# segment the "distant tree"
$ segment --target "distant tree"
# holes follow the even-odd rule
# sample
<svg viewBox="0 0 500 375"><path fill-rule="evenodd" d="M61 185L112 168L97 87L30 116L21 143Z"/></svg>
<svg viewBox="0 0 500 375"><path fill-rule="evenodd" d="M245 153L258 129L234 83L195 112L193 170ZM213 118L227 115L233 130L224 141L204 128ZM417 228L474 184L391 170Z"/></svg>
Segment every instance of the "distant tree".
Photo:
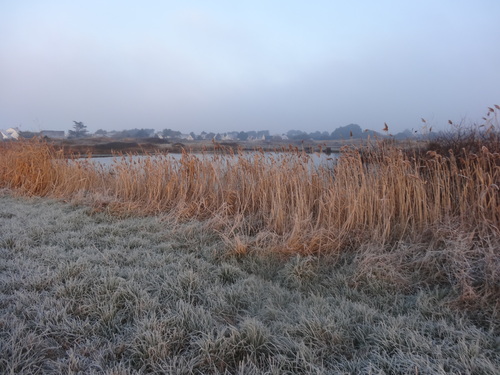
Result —
<svg viewBox="0 0 500 375"><path fill-rule="evenodd" d="M166 138L180 138L182 134L180 131L175 131L171 129L164 129L162 132L162 136Z"/></svg>
<svg viewBox="0 0 500 375"><path fill-rule="evenodd" d="M269 130L259 130L261 131L257 131L257 138L263 138L261 137L268 138L270 137L270 133Z"/></svg>
<svg viewBox="0 0 500 375"><path fill-rule="evenodd" d="M137 138L147 138L151 136L154 132L154 131L153 129L136 129L134 137Z"/></svg>
<svg viewBox="0 0 500 375"><path fill-rule="evenodd" d="M128 129L113 133L113 138L119 139L128 138L148 138L154 136L155 129L142 129L134 128L132 129Z"/></svg>
<svg viewBox="0 0 500 375"><path fill-rule="evenodd" d="M248 138L248 133L244 132L245 131L240 131L237 136L237 139L241 141L246 141Z"/></svg>
<svg viewBox="0 0 500 375"><path fill-rule="evenodd" d="M297 140L308 139L309 137L309 135L305 132L298 130L289 130L286 135L290 139Z"/></svg>
<svg viewBox="0 0 500 375"><path fill-rule="evenodd" d="M252 138L253 139L257 138L257 132L252 130L253 131L249 131L247 132L248 138Z"/></svg>
<svg viewBox="0 0 500 375"><path fill-rule="evenodd" d="M99 136L103 136L107 135L108 132L107 131L102 129L98 129L94 134Z"/></svg>
<svg viewBox="0 0 500 375"><path fill-rule="evenodd" d="M308 138L316 140L321 140L322 136L322 133L319 131L315 131L317 132L313 132L309 133Z"/></svg>
<svg viewBox="0 0 500 375"><path fill-rule="evenodd" d="M316 132L309 133L308 137L311 139L318 140L329 140L330 138L330 133L329 133L325 131L322 132L318 131L314 131Z"/></svg>
<svg viewBox="0 0 500 375"><path fill-rule="evenodd" d="M69 130L69 138L81 138L86 136L88 132L87 129L86 124L85 126L83 122L72 121L74 122L73 128L75 129L73 130Z"/></svg>
<svg viewBox="0 0 500 375"><path fill-rule="evenodd" d="M402 140L406 139L415 138L415 133L407 129L402 132L400 132L394 135L394 138L398 140ZM433 133L429 133L429 136L433 136L432 135ZM437 133L433 135L438 135L438 133Z"/></svg>
<svg viewBox="0 0 500 375"><path fill-rule="evenodd" d="M341 139L345 140L351 138L362 138L363 136L363 132L360 126L356 124L351 124L335 129L331 134L331 139L336 140L341 140Z"/></svg>

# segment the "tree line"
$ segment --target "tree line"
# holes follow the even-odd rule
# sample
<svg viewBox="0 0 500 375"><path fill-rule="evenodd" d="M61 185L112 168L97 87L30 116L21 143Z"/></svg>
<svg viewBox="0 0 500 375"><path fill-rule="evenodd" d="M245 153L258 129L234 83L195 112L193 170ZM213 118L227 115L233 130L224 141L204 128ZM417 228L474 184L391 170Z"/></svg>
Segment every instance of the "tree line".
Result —
<svg viewBox="0 0 500 375"><path fill-rule="evenodd" d="M268 130L235 131L219 133L202 131L201 133L197 134L193 132L186 133L168 128L158 132L150 128L137 128L118 131L108 131L101 129L97 130L94 134L96 136L103 136L115 138L151 138L155 137L176 140L233 140L237 141L260 140L320 140L339 140L352 138L359 139L365 139L369 137L380 136L385 136L373 130L363 129L358 124L350 124L337 128L331 132L323 131L306 132L299 130L290 130L282 134L273 134ZM90 135L86 126L83 122L74 121L73 129L68 131L68 138L82 138ZM394 135L395 138L407 138L412 136L414 133L408 130Z"/></svg>

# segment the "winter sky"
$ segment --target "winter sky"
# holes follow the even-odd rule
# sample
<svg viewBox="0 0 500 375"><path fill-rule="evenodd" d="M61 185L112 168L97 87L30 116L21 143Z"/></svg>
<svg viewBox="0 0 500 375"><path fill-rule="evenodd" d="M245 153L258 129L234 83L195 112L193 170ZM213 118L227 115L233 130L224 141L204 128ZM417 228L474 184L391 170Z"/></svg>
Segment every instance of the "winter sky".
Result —
<svg viewBox="0 0 500 375"><path fill-rule="evenodd" d="M247 130L268 130L279 133L292 129L307 131L331 131L340 126L356 123L362 127L380 131L386 121L392 132L422 127L421 117L437 129L446 129L448 118L454 121L479 122L489 106L500 103L500 0L392 0L311 1L275 0L134 1L60 0L1 0L0 5L0 128L18 127L22 130L69 130L75 121L83 121L90 131L138 128L172 129L184 132Z"/></svg>

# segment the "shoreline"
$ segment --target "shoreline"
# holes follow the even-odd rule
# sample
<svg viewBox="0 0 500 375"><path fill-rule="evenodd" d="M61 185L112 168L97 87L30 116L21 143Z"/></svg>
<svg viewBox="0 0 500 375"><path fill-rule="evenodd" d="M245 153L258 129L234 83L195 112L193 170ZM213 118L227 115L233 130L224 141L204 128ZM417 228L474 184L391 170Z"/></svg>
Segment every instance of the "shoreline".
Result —
<svg viewBox="0 0 500 375"><path fill-rule="evenodd" d="M83 139L60 140L52 139L45 139L49 144L58 150L62 150L65 156L90 154L94 157L111 157L116 155L133 153L139 155L158 154L203 153L214 154L221 153L252 152L258 151L265 152L303 152L307 154L317 153L332 154L339 154L342 146L363 144L357 140L345 141L330 141L324 142L308 141L304 142L296 141L234 142L190 141L173 141L162 139L130 139L114 140L106 138L87 138Z"/></svg>

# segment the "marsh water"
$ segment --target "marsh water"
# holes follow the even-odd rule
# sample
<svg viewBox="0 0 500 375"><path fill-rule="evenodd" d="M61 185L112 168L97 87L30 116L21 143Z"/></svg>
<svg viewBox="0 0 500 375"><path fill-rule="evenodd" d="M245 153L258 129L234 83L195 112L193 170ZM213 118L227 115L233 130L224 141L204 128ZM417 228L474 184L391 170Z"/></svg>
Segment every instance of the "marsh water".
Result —
<svg viewBox="0 0 500 375"><path fill-rule="evenodd" d="M310 164L315 167L324 166L332 166L339 155L335 153L329 155L324 153L313 153L309 154L303 153L273 152L259 152L245 152L239 155L202 153L188 154L191 157L195 157L201 160L207 160L217 162L227 162L231 163L232 160L237 160L238 157L244 157L250 160L263 156L270 161L274 160L279 161L286 157L299 158L305 163ZM107 157L82 158L76 160L86 160L104 167L112 167L124 160L131 162L143 160L149 158L153 159L169 158L173 161L177 161L181 160L184 154L178 153L171 153L171 154L155 156L156 155L139 155Z"/></svg>

